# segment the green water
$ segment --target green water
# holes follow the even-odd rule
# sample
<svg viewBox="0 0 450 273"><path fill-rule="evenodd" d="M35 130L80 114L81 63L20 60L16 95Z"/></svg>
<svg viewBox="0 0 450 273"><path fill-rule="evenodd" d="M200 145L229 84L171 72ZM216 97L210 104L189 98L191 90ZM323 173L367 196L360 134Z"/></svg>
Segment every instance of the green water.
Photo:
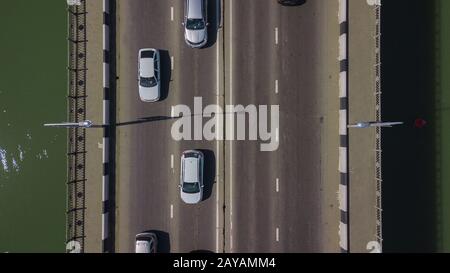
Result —
<svg viewBox="0 0 450 273"><path fill-rule="evenodd" d="M405 122L405 126L400 126L394 130L384 128L383 135L383 251L388 252L450 252L450 90L450 0L398 0L382 2L382 54L383 120L400 120ZM413 126L415 118L424 118L428 124L420 129Z"/></svg>
<svg viewBox="0 0 450 273"><path fill-rule="evenodd" d="M32 1L28 0L0 0L0 252L64 252L65 248L66 170L66 133L64 129L49 129L42 126L45 122L58 122L66 120L67 69L67 14L65 1L59 0Z"/></svg>

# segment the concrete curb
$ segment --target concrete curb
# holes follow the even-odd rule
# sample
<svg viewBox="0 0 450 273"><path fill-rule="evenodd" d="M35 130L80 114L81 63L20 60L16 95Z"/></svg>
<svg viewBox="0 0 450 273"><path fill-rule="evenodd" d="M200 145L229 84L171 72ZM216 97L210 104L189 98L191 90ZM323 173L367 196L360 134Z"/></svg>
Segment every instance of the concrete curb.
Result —
<svg viewBox="0 0 450 273"><path fill-rule="evenodd" d="M339 244L342 253L348 253L350 244L349 241L349 198L348 194L349 190L348 159L348 147L349 143L348 130L348 71L349 67L348 56L348 30L349 26L348 21L348 0L339 0L339 23L340 27L339 46L339 60L340 64L339 85L339 97L340 101L339 120L339 133L340 137L339 156L339 172L340 176L339 195L340 222L339 225Z"/></svg>
<svg viewBox="0 0 450 273"><path fill-rule="evenodd" d="M103 0L103 96L103 124L104 128L103 141L103 166L102 189L102 252L108 252L108 242L110 237L109 218L109 170L110 172L109 163L109 120L110 110L109 112L110 100L110 43L109 39L110 35L110 13L109 0Z"/></svg>

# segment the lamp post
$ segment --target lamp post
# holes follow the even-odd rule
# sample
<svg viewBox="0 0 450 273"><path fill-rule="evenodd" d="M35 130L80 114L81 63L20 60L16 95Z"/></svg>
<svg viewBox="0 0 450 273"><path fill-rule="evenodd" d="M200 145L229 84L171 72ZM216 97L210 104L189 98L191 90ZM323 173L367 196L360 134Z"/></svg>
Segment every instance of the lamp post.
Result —
<svg viewBox="0 0 450 273"><path fill-rule="evenodd" d="M70 122L54 123L44 124L45 127L54 127L73 128L88 128L92 127L93 123L89 120L85 120L77 123L76 122L74 123Z"/></svg>
<svg viewBox="0 0 450 273"><path fill-rule="evenodd" d="M355 124L350 124L346 127L351 128L361 128L378 127L392 127L396 125L400 125L404 123L402 122L358 122Z"/></svg>

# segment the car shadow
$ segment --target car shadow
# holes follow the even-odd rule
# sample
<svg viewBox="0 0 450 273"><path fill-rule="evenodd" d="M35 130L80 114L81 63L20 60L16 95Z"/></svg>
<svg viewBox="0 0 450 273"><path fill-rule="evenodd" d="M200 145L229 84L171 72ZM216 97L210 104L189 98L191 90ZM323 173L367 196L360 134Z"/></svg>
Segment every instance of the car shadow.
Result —
<svg viewBox="0 0 450 273"><path fill-rule="evenodd" d="M190 251L189 253L194 253L192 254L199 253L215 253L215 252L208 250L192 250L194 251Z"/></svg>
<svg viewBox="0 0 450 273"><path fill-rule="evenodd" d="M171 80L171 72L172 70L171 65L171 61L169 53L167 50L159 50L160 52L160 64L161 74L160 72L161 78L161 94L159 102L165 100L168 96L169 91L169 87Z"/></svg>
<svg viewBox="0 0 450 273"><path fill-rule="evenodd" d="M284 3L281 5L286 6L300 6L306 3L306 0L297 0L299 1L294 1L291 3Z"/></svg>
<svg viewBox="0 0 450 273"><path fill-rule="evenodd" d="M157 236L158 243L157 241L157 253L170 253L170 238L169 233L163 231L157 230L149 230L144 232L153 233Z"/></svg>
<svg viewBox="0 0 450 273"><path fill-rule="evenodd" d="M207 20L208 24L209 24L207 29L208 33L208 40L204 47L202 48L207 48L212 46L216 43L218 31L221 23L221 9L220 0L206 0L207 2L207 12L208 16Z"/></svg>
<svg viewBox="0 0 450 273"><path fill-rule="evenodd" d="M203 180L204 186L203 197L202 201L207 199L211 196L212 192L213 185L216 181L215 182L216 174L216 160L214 152L210 150L205 150L199 149L204 155L204 169Z"/></svg>

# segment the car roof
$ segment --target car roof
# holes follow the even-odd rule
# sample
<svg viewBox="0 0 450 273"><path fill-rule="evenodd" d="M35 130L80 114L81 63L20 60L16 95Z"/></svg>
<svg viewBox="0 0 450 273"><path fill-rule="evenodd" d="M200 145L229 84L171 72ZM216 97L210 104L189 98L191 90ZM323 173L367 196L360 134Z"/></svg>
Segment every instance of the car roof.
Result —
<svg viewBox="0 0 450 273"><path fill-rule="evenodd" d="M156 49L152 48L143 48L139 50L139 59L140 75L138 76L145 77L153 77L155 74L154 60L158 53Z"/></svg>
<svg viewBox="0 0 450 273"><path fill-rule="evenodd" d="M136 253L149 253L151 251L150 247L150 243L149 241L145 241L139 240L137 241L136 242Z"/></svg>
<svg viewBox="0 0 450 273"><path fill-rule="evenodd" d="M189 157L185 157L183 161L184 166L183 171L184 169L184 177L183 182L193 183L194 182L199 182L199 168L200 160L199 158Z"/></svg>
<svg viewBox="0 0 450 273"><path fill-rule="evenodd" d="M145 77L153 77L155 73L154 68L154 59L152 58L140 58L139 63L140 61L140 76Z"/></svg>
<svg viewBox="0 0 450 273"><path fill-rule="evenodd" d="M188 6L187 17L190 18L203 18L202 10L203 0L187 0L188 2Z"/></svg>

